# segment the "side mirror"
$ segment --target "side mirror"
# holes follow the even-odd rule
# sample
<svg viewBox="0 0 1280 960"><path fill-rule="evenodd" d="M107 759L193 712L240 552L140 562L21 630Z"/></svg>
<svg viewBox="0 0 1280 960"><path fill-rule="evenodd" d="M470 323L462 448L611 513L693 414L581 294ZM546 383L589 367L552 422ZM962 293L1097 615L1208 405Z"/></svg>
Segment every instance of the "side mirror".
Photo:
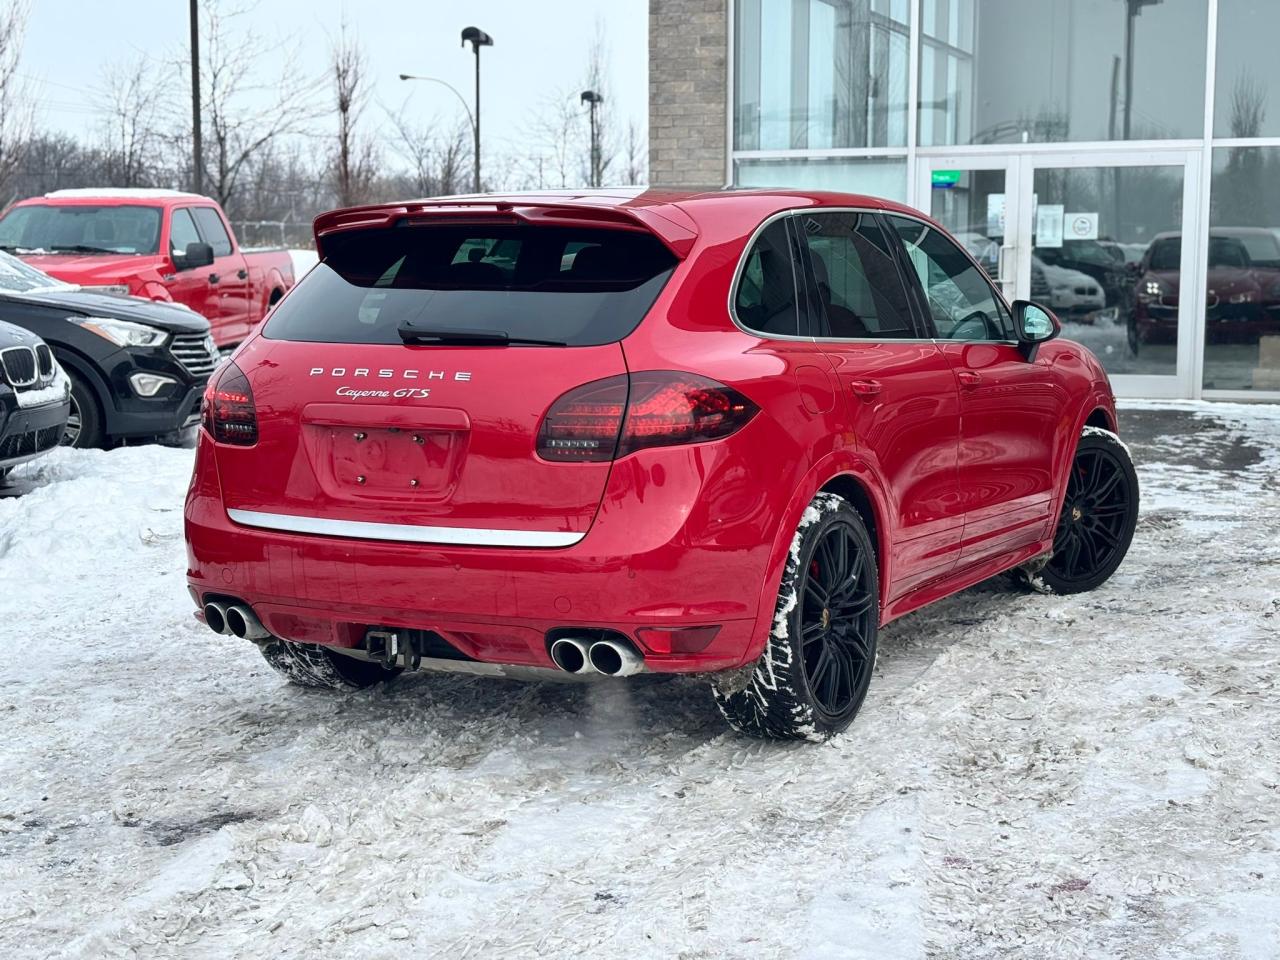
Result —
<svg viewBox="0 0 1280 960"><path fill-rule="evenodd" d="M187 245L184 253L173 255L175 269L180 270L194 269L211 265L214 261L213 249L210 244L199 242L192 242Z"/></svg>
<svg viewBox="0 0 1280 960"><path fill-rule="evenodd" d="M1061 326L1055 315L1047 308L1031 301L1017 299L1012 306L1015 329L1020 347L1028 362L1034 361L1040 344L1056 338L1061 332Z"/></svg>

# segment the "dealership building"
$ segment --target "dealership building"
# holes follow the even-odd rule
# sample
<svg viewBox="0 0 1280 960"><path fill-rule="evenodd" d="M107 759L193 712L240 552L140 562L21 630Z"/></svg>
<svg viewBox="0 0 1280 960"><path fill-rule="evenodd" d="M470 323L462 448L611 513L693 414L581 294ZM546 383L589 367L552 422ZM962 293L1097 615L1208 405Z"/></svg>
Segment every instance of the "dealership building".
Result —
<svg viewBox="0 0 1280 960"><path fill-rule="evenodd" d="M1109 370L1118 393L1133 397L1280 400L1280 69L1279 0L650 0L650 179L652 183L813 188L868 194L906 202L945 223L1011 298L1031 298L1053 307L1069 336L1090 345Z"/></svg>

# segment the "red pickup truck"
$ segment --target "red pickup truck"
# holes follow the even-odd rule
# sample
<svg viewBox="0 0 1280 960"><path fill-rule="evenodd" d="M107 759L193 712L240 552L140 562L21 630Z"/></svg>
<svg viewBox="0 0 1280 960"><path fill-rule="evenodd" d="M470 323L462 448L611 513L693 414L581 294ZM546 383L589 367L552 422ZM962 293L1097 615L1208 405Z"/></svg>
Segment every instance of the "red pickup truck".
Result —
<svg viewBox="0 0 1280 960"><path fill-rule="evenodd" d="M219 204L207 197L175 191L148 189L65 189L12 204L0 217L0 247L55 277L90 290L184 304L209 319L217 346L226 348L239 342L295 283L291 257L285 250L241 250Z"/></svg>

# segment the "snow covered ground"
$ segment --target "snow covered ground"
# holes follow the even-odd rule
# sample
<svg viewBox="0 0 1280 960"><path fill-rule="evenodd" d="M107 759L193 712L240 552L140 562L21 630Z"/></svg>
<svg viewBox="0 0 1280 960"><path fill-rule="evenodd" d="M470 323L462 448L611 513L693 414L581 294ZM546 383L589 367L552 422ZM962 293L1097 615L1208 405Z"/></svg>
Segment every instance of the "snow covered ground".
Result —
<svg viewBox="0 0 1280 960"><path fill-rule="evenodd" d="M0 719L0 957L13 958L409 957L842 958L1275 958L1280 944L1280 407L1145 404L1126 407L1123 427L1139 461L1145 501L1134 549L1114 580L1094 594L1073 598L1030 596L988 583L886 629L872 691L853 729L825 746L746 741L726 732L703 686L653 678L575 686L413 675L372 692L337 696L283 686L248 643L216 637L193 621L183 578L181 508L191 453L147 446L104 453L61 451L18 477L27 494L0 498Z"/></svg>

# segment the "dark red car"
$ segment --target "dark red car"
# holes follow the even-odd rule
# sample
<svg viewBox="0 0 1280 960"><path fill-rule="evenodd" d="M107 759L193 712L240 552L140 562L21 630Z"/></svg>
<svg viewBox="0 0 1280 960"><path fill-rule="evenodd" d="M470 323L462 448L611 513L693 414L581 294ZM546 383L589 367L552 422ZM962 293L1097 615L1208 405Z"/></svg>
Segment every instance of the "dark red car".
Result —
<svg viewBox="0 0 1280 960"><path fill-rule="evenodd" d="M719 705L736 728L763 735L821 738L845 728L858 710L870 682L880 625L996 574L1015 569L1041 590L1085 591L1104 581L1123 559L1137 519L1138 481L1115 431L1114 399L1102 367L1084 347L1063 340L1049 311L1024 301L1007 306L976 262L937 225L913 210L864 196L773 191L482 196L348 209L320 216L315 227L321 261L223 368L210 390L186 510L190 592L210 628L256 641L271 665L300 684L362 688L408 666L500 675L707 673Z"/></svg>

